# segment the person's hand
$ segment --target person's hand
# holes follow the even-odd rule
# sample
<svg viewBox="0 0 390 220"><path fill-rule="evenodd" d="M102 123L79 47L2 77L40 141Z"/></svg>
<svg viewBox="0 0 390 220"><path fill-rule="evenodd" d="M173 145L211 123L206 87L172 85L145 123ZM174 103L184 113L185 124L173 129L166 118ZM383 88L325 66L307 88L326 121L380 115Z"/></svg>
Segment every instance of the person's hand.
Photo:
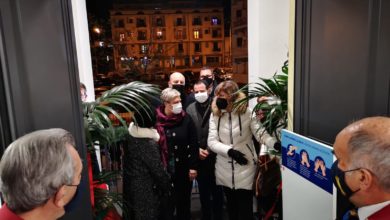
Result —
<svg viewBox="0 0 390 220"><path fill-rule="evenodd" d="M189 177L190 181L194 180L197 176L197 171L192 169L190 169L189 172Z"/></svg>
<svg viewBox="0 0 390 220"><path fill-rule="evenodd" d="M257 102L260 103L268 100L268 97L266 96L262 96L257 98Z"/></svg>
<svg viewBox="0 0 390 220"><path fill-rule="evenodd" d="M325 161L320 160L319 165L320 169L321 169L323 177L324 176L326 176L326 168L324 162Z"/></svg>
<svg viewBox="0 0 390 220"><path fill-rule="evenodd" d="M320 160L316 159L315 164L314 171L317 172L318 172L318 170L320 166Z"/></svg>
<svg viewBox="0 0 390 220"><path fill-rule="evenodd" d="M288 156L292 156L294 153L293 152L299 148L296 146L290 146L289 151L287 153Z"/></svg>
<svg viewBox="0 0 390 220"><path fill-rule="evenodd" d="M310 165L310 164L308 160L308 156L306 152L303 152L302 155L301 160L302 158L301 164L303 165L307 164L306 165L309 169Z"/></svg>
<svg viewBox="0 0 390 220"><path fill-rule="evenodd" d="M199 156L200 160L203 160L207 158L209 154L208 150L206 149L199 148Z"/></svg>
<svg viewBox="0 0 390 220"><path fill-rule="evenodd" d="M238 164L242 165L246 165L248 162L248 160L246 159L244 154L237 150L231 149L227 152L230 157L235 160Z"/></svg>

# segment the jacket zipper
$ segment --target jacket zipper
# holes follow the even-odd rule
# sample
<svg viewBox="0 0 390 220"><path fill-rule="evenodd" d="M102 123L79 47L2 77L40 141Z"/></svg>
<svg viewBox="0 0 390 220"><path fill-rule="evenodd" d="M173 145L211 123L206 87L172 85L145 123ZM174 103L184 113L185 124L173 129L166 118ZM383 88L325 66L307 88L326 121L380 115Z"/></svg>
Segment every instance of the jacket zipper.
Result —
<svg viewBox="0 0 390 220"><path fill-rule="evenodd" d="M231 145L233 148L233 141L232 128L232 124L231 113L229 113L229 125L230 139ZM234 166L234 162L233 158L231 158L232 174L232 188L235 189L235 183L234 168L235 168Z"/></svg>

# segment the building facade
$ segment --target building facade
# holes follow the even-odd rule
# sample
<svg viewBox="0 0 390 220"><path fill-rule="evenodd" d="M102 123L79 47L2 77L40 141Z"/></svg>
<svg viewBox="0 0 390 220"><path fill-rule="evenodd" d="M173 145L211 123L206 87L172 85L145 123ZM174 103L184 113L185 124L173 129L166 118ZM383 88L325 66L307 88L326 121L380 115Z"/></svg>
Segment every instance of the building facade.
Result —
<svg viewBox="0 0 390 220"><path fill-rule="evenodd" d="M231 38L232 58L231 56L232 62L232 66L233 78L236 82L244 84L248 83L248 39L247 16L247 0L232 0L231 13Z"/></svg>
<svg viewBox="0 0 390 220"><path fill-rule="evenodd" d="M121 72L128 71L131 67L131 63L141 64L144 68L144 73L149 75L158 74L167 74L174 71L179 71L181 72L189 70L195 72L205 65L212 67L223 67L227 65L225 59L226 54L225 51L230 51L229 45L224 42L229 39L224 38L224 15L222 7L212 7L191 9L190 8L163 9L159 8L136 10L123 7L114 8L111 12L111 21L114 50L115 70Z"/></svg>

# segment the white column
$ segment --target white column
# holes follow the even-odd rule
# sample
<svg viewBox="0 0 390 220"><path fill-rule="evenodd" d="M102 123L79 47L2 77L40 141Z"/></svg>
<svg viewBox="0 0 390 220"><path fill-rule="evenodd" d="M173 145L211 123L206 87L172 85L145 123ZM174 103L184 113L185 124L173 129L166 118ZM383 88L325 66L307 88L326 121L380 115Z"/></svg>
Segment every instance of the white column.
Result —
<svg viewBox="0 0 390 220"><path fill-rule="evenodd" d="M289 21L290 14L289 8L290 4L290 0L248 0L248 63L249 69L248 78L248 82L251 83L257 82L259 77L269 78L276 72L280 70L284 62L288 59L289 41ZM250 106L254 107L254 100L251 101Z"/></svg>
<svg viewBox="0 0 390 220"><path fill-rule="evenodd" d="M89 37L88 24L86 6L86 2L83 0L72 0L72 9L75 35L78 66L80 82L84 83L87 89L87 101L91 101L95 100L92 66L91 57Z"/></svg>

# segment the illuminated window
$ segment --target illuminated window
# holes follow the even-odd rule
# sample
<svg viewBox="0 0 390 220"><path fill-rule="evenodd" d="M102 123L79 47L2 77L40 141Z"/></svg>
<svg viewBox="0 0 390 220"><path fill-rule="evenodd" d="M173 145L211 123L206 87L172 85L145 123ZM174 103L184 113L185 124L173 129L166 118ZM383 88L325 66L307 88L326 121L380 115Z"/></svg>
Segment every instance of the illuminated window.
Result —
<svg viewBox="0 0 390 220"><path fill-rule="evenodd" d="M194 30L194 39L199 39L200 35L200 31L198 30Z"/></svg>
<svg viewBox="0 0 390 220"><path fill-rule="evenodd" d="M140 53L143 54L147 53L148 49L148 45L143 44L143 45L140 46Z"/></svg>
<svg viewBox="0 0 390 220"><path fill-rule="evenodd" d="M120 33L119 37L120 39L119 38L120 41L124 41L125 37L125 34L124 33Z"/></svg>
<svg viewBox="0 0 390 220"><path fill-rule="evenodd" d="M162 39L163 37L163 31L161 30L157 30L156 35L157 39Z"/></svg>
<svg viewBox="0 0 390 220"><path fill-rule="evenodd" d="M214 25L219 25L220 23L218 18L217 17L213 17L211 20L211 24Z"/></svg>

